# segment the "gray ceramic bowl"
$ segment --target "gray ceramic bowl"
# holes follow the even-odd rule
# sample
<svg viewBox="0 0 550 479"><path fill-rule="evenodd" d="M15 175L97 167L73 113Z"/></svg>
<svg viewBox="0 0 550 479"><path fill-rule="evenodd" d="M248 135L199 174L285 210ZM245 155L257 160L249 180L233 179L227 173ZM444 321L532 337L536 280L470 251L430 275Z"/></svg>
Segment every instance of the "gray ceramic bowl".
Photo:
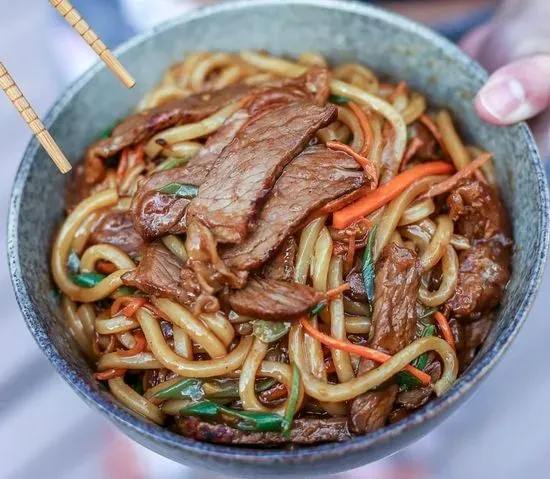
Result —
<svg viewBox="0 0 550 479"><path fill-rule="evenodd" d="M319 51L336 63L353 60L368 65L377 71L404 80L427 95L433 103L449 106L457 119L463 133L471 140L494 152L505 203L512 218L516 244L513 260L513 275L495 327L473 364L446 395L433 401L406 419L369 435L338 444L330 444L292 450L284 449L259 450L206 444L184 438L130 413L92 379L91 371L71 339L54 295L49 274L49 254L51 238L63 214L63 189L67 179L58 173L35 140L30 143L18 172L11 199L8 246L13 285L24 317L39 346L61 375L83 399L136 441L167 457L188 465L209 468L228 474L260 476L286 474L327 474L357 467L397 451L426 433L448 416L476 390L482 380L502 356L520 329L539 287L548 245L548 196L545 176L532 138L525 124L503 129L487 125L478 118L472 106L472 99L486 78L485 72L450 43L428 30L400 17L378 9L349 2L302 0L268 0L264 1L226 3L202 10L166 24L127 43L119 52L123 62L137 78L137 87L127 92L103 65L96 65L69 89L47 116L46 125L73 163L80 159L86 146L95 139L106 125L127 114L169 65L181 59L184 52L196 50L217 50L264 49L276 54L296 54L308 50Z"/></svg>

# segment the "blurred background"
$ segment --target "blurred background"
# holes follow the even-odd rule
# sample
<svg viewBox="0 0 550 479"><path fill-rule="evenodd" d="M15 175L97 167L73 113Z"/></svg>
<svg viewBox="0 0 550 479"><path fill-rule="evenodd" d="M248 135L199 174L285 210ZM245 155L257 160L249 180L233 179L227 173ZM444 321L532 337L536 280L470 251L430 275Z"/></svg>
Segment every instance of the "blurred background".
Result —
<svg viewBox="0 0 550 479"><path fill-rule="evenodd" d="M38 349L26 328L13 295L5 260L0 270L0 336L3 340L3 356L10 361L0 361L0 479L39 477L43 479L87 478L150 479L220 478L211 474L186 468L144 449L116 432L103 418L89 409L57 375ZM392 457L339 476L343 478L405 479L513 478L523 476L532 478L547 477L547 452L550 448L550 414L548 407L550 384L546 379L547 367L541 359L550 335L550 324L546 316L550 303L550 278L546 275L539 297L521 334L498 368L487 380L476 397L435 431L417 443ZM0 1L0 57L38 112L43 115L71 81L97 60L95 55L69 27L46 0ZM73 0L74 4L109 47L114 47L138 32L211 1L172 0ZM496 2L492 0L475 0L452 2L438 0L430 3L393 1L386 5L435 28L453 40L458 40L467 30L491 17ZM6 98L0 96L0 148L4 170L0 178L0 252L5 258L5 228L11 185L20 159L31 134Z"/></svg>

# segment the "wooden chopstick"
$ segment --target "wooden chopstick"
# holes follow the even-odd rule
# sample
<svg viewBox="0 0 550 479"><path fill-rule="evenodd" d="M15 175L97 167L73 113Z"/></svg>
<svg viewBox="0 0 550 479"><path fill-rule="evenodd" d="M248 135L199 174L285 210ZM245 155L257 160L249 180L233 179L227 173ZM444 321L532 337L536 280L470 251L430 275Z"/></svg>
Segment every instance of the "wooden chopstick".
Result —
<svg viewBox="0 0 550 479"><path fill-rule="evenodd" d="M48 0L67 21L80 35L97 54L101 59L121 81L127 88L131 88L136 84L135 80L92 29L68 0Z"/></svg>
<svg viewBox="0 0 550 479"><path fill-rule="evenodd" d="M20 114L34 133L36 137L61 172L66 173L71 170L71 166L67 159L57 144L46 129L34 110L29 103L3 64L0 61L0 86L6 94Z"/></svg>

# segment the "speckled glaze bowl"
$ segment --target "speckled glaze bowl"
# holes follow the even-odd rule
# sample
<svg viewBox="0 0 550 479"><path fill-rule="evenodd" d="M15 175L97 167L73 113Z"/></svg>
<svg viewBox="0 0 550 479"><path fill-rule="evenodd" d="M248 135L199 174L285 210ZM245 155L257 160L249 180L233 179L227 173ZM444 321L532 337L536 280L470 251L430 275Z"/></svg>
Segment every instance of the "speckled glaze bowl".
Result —
<svg viewBox="0 0 550 479"><path fill-rule="evenodd" d="M158 81L163 71L187 52L195 50L218 50L265 49L275 54L296 55L305 50L319 51L335 63L354 61L366 64L378 72L404 80L427 95L431 101L451 109L464 135L494 153L504 200L513 223L516 246L513 262L513 275L496 323L475 361L450 390L404 420L363 437L358 437L347 442L294 449L252 449L201 443L177 435L129 412L92 378L92 372L71 338L53 292L49 271L49 259L51 238L63 215L63 190L68 178L59 174L35 140L31 141L20 166L12 193L8 237L9 260L15 292L26 322L41 349L60 374L83 399L136 441L167 457L185 464L240 476L262 477L286 474L300 475L327 474L354 468L395 452L427 433L470 397L511 344L525 319L539 286L547 254L549 201L545 176L533 139L525 124L504 128L493 127L479 120L471 102L486 78L484 71L453 45L425 28L386 11L349 2L302 0L267 0L263 1L223 3L177 19L130 41L118 51L124 64L137 78L137 86L129 92L99 63L71 86L49 113L45 123L73 163L80 159L85 148L106 126L129 113L145 92Z"/></svg>

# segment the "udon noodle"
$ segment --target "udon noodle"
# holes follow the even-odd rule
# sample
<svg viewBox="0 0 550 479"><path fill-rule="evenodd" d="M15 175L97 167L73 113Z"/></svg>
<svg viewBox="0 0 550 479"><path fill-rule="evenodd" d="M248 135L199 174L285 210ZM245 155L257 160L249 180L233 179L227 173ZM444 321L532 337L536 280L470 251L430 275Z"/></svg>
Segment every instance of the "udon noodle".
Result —
<svg viewBox="0 0 550 479"><path fill-rule="evenodd" d="M268 319L233 310L226 297L263 273L265 264L245 274L226 260L227 246L209 222L187 225L187 235L171 230L157 237L157 244L181 269L197 276L198 291L193 302L178 293L164 294L162 287L128 286L125 275L145 267L147 242L132 252L121 231L134 226L119 222L109 230L112 237L96 239L103 220L110 215L134 215L142 187L154 174L184 167L209 147L204 145L251 105L252 92L224 105L199 119L181 120L133 140L118 153L101 158L103 170L78 194L54 239L51 260L52 276L62 295L62 307L71 334L97 371L95 375L125 407L158 424L166 425L192 437L220 442L272 444L291 441L303 443L346 439L351 433L366 433L405 416L435 395L444 394L471 360L484 338L476 341L465 338L481 323L485 324L501 297L498 288L473 293L476 307L457 302L477 277L474 250L481 254L498 231L480 231L477 203L490 195L483 193L497 183L491 159L478 169L471 162L486 152L463 142L448 111L431 111L424 96L404 83L384 82L365 66L349 62L331 69L329 104L336 105L335 119L315 132L307 147L337 144L326 151L345 156L350 147L359 170L374 171L372 181L317 206L312 214L286 234L291 271L286 284L305 289L321 300L305 314ZM329 61L316 52L305 52L295 61L253 52L229 53L197 52L171 67L137 107L137 117L200 93L207 102L211 92L241 85L251 90L296 80L316 69L328 68ZM313 439L300 429L308 420L330 432ZM361 422L369 407L377 408L382 421L367 427ZM453 172L466 170L470 183L453 183ZM473 183L483 194L471 203L466 188ZM431 197L430 188L449 181L444 193ZM191 418L213 428L205 438ZM382 412L380 396L390 405ZM221 435L221 425L232 433ZM113 130L106 137L123 134Z"/></svg>

